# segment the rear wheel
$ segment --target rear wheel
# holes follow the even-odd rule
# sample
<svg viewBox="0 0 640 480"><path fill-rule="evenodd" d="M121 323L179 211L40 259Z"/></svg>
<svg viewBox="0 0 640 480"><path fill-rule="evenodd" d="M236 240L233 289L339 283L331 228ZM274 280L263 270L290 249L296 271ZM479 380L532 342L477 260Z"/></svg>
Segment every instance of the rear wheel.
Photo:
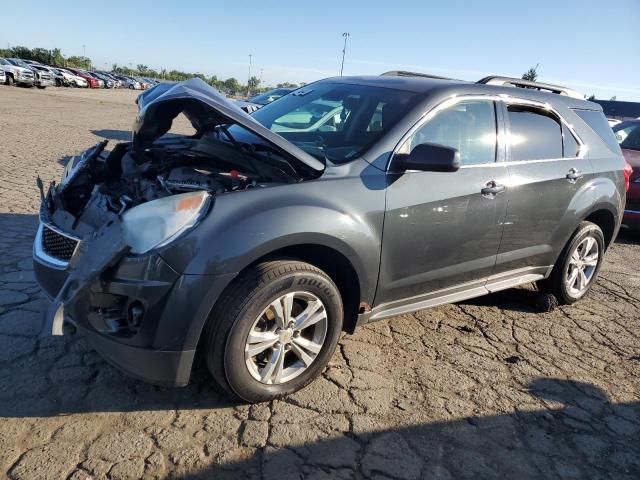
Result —
<svg viewBox="0 0 640 480"><path fill-rule="evenodd" d="M560 304L571 304L582 298L590 289L594 282L602 262L605 249L605 242L603 232L596 224L584 220L580 225L562 252L548 279L538 282L539 289L555 296Z"/></svg>
<svg viewBox="0 0 640 480"><path fill-rule="evenodd" d="M334 283L324 272L309 264L296 261L275 261L260 264L241 275L219 301L205 329L204 344L207 365L217 383L228 392L248 402L266 401L299 390L318 376L333 355L342 329L343 309L340 295Z"/></svg>

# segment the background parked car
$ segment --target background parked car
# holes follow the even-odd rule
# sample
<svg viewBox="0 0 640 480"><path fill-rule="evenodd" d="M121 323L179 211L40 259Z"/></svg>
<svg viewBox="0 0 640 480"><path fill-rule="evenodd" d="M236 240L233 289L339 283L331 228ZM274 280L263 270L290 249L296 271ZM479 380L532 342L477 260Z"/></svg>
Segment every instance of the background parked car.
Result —
<svg viewBox="0 0 640 480"><path fill-rule="evenodd" d="M640 120L630 120L618 124L613 127L614 134L620 146L626 161L632 170L629 180L629 188L627 192L626 202L623 220L623 225L629 229L640 230Z"/></svg>
<svg viewBox="0 0 640 480"><path fill-rule="evenodd" d="M45 88L45 86L62 86L62 75L56 72L50 67L39 64L30 64L32 69L36 75L36 79L39 79L40 83L39 88ZM43 81L51 84L49 85L41 86ZM49 80L49 82L46 81Z"/></svg>
<svg viewBox="0 0 640 480"><path fill-rule="evenodd" d="M98 73L107 78L113 82L114 88L120 88L122 85L122 81L117 78L116 77L116 76L109 72L101 71L96 71L96 73Z"/></svg>
<svg viewBox="0 0 640 480"><path fill-rule="evenodd" d="M5 84L6 80L6 76L4 70L0 69L0 85L1 85Z"/></svg>
<svg viewBox="0 0 640 480"><path fill-rule="evenodd" d="M99 79L103 81L104 85L104 88L114 88L115 84L113 80L109 77L100 72L95 71L90 73L95 76Z"/></svg>
<svg viewBox="0 0 640 480"><path fill-rule="evenodd" d="M89 85L87 80L81 76L77 75L69 70L63 68L55 67L58 72L62 75L66 84L71 87L88 88Z"/></svg>
<svg viewBox="0 0 640 480"><path fill-rule="evenodd" d="M100 88L99 82L97 78L87 74L89 73L79 69L71 68L67 67L67 71L68 70L74 74L84 79L88 84L88 88Z"/></svg>
<svg viewBox="0 0 640 480"><path fill-rule="evenodd" d="M141 83L137 80L131 77L130 77L123 75L119 75L117 78L123 82L123 87L126 88L137 90L141 90L142 88Z"/></svg>
<svg viewBox="0 0 640 480"><path fill-rule="evenodd" d="M41 89L54 85L54 81L51 74L46 71L41 71L36 69L31 65L21 59L15 58L7 58L8 61L16 66L30 70L33 74L34 78L33 85L34 85Z"/></svg>
<svg viewBox="0 0 640 480"><path fill-rule="evenodd" d="M34 85L34 78L35 76L32 70L27 67L22 67L17 65L5 58L0 58L0 66L6 75L6 84L11 85L16 84L31 87Z"/></svg>
<svg viewBox="0 0 640 480"><path fill-rule="evenodd" d="M249 113L250 113L278 99L296 89L294 88L277 88L254 96L247 101L239 100L235 100L239 107Z"/></svg>

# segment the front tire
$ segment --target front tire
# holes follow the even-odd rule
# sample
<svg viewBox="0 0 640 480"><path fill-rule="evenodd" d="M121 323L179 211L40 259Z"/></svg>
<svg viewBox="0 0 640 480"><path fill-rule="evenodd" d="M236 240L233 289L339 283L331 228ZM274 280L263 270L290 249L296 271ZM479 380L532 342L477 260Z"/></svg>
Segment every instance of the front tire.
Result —
<svg viewBox="0 0 640 480"><path fill-rule="evenodd" d="M563 250L550 275L547 279L537 282L539 290L554 295L560 304L566 305L575 303L587 294L595 281L602 262L605 250L605 241L603 233L599 226L591 222L583 221Z"/></svg>
<svg viewBox="0 0 640 480"><path fill-rule="evenodd" d="M333 282L324 272L309 264L297 261L273 261L259 264L240 275L221 297L213 311L204 332L204 346L207 365L216 382L229 393L248 402L268 401L301 389L319 375L333 355L342 330L343 306L339 291Z"/></svg>

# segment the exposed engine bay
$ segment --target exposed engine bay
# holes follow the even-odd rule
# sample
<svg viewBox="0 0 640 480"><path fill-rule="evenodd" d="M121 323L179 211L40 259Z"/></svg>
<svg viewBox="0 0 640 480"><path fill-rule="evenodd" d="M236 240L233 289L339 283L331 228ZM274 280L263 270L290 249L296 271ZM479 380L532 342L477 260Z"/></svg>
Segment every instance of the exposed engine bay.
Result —
<svg viewBox="0 0 640 480"><path fill-rule="evenodd" d="M136 149L134 143L120 143L110 152L105 151L107 140L99 143L68 163L59 186L52 185L43 203L51 215L59 217L63 216L72 218L57 218L57 223L68 227L70 221L74 231L81 224L95 228L105 223L111 214L119 215L135 206L165 197L182 193L203 190L215 195L241 191L297 181L295 173L283 162L278 162L277 157L269 158L269 151L257 152L254 146L242 145L221 139L220 131L213 131L198 138L178 136L159 140L147 147Z"/></svg>

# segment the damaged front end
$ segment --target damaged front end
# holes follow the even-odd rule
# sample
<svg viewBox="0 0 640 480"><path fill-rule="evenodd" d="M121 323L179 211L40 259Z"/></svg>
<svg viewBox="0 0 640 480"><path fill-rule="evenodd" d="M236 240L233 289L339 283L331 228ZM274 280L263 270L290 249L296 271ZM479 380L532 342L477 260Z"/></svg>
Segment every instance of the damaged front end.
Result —
<svg viewBox="0 0 640 480"><path fill-rule="evenodd" d="M104 337L136 349L148 349L148 358L136 353L136 363L143 363L132 374L160 384L184 384L186 368L182 347L179 333L158 334L158 324L173 312L166 312L170 297L179 298L171 308L187 316L202 293L189 275L183 276L164 261L161 250L196 227L212 209L217 196L301 181L318 176L325 167L322 163L259 124L199 79L159 88L141 103L131 142L119 143L110 151L106 151L107 141L102 141L67 163L60 183L53 182L46 191L38 178L42 200L39 227L34 243L34 269L41 287L53 300L45 315L42 335L62 335L64 322L73 323L87 332L105 348ZM173 119L183 113L196 130L196 134L163 136L170 130ZM241 125L257 141L252 143L240 142L229 134L227 125ZM155 364L159 353L165 354L168 373L158 373ZM132 354L128 351L119 353L120 358ZM130 368L111 358L126 370Z"/></svg>

